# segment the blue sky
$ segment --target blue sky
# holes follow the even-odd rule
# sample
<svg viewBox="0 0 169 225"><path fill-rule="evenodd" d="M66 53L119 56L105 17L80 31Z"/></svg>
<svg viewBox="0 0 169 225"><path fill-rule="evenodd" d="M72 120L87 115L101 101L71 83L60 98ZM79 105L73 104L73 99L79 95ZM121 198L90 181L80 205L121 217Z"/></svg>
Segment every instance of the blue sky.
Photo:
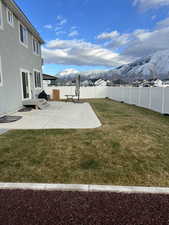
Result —
<svg viewBox="0 0 169 225"><path fill-rule="evenodd" d="M45 60L44 72L54 75L61 71L69 71L97 70L108 69L134 60L145 55L168 48L169 30L169 0L108 0L50 0L46 1L42 0L16 0L16 2L25 13L40 33L46 43L43 49L43 56Z"/></svg>

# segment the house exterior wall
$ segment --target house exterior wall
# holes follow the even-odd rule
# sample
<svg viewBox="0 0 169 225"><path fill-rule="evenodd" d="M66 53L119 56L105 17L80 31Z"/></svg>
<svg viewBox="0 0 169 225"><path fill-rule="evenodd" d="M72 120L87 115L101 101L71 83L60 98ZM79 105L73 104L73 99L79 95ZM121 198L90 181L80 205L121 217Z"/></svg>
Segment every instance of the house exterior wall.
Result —
<svg viewBox="0 0 169 225"><path fill-rule="evenodd" d="M19 18L14 17L14 26L12 27L7 21L7 7L0 1L2 6L3 24L3 30L0 29L0 55L2 67L3 84L0 88L0 115L15 111L22 107L22 91L21 78L21 74L20 70L23 69L28 70L30 74L32 98L34 98L42 89L35 89L34 84L34 77L33 70L39 70L42 75L41 66L41 53L38 55L33 54L32 35L29 31L28 34L28 49L20 43L19 32Z"/></svg>

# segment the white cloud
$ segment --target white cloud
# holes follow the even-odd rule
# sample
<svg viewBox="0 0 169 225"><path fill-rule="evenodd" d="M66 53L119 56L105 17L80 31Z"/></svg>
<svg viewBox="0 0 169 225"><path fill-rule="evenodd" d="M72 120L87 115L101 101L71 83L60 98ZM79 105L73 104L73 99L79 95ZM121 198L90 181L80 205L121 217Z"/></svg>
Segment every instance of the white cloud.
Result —
<svg viewBox="0 0 169 225"><path fill-rule="evenodd" d="M155 15L154 15L152 16L152 20L154 20L158 17Z"/></svg>
<svg viewBox="0 0 169 225"><path fill-rule="evenodd" d="M67 21L68 20L64 19L60 21L60 26L61 26L67 23Z"/></svg>
<svg viewBox="0 0 169 225"><path fill-rule="evenodd" d="M149 55L157 51L169 49L169 27L167 26L168 27L156 28L156 29L152 31L142 30L137 30L132 33L134 40L129 43L128 44L127 48L124 50L124 54L129 56L136 57L140 57L144 56Z"/></svg>
<svg viewBox="0 0 169 225"><path fill-rule="evenodd" d="M77 26L73 26L72 25L71 30L77 30Z"/></svg>
<svg viewBox="0 0 169 225"><path fill-rule="evenodd" d="M97 36L97 39L105 40L108 39L113 39L117 37L119 37L119 35L120 35L118 31L114 30L116 31L109 32L111 33L106 32L102 33Z"/></svg>
<svg viewBox="0 0 169 225"><path fill-rule="evenodd" d="M44 28L48 29L52 29L54 27L50 24L46 24L48 25L44 25Z"/></svg>
<svg viewBox="0 0 169 225"><path fill-rule="evenodd" d="M62 28L63 27L58 26L54 28L56 29L55 30L56 32L61 30Z"/></svg>
<svg viewBox="0 0 169 225"><path fill-rule="evenodd" d="M130 35L136 38L141 41L143 41L150 37L152 34L153 33L147 30L142 29L138 29L136 30Z"/></svg>
<svg viewBox="0 0 169 225"><path fill-rule="evenodd" d="M66 20L63 16L59 15L58 17L57 15L57 26L62 26L67 23L67 18Z"/></svg>
<svg viewBox="0 0 169 225"><path fill-rule="evenodd" d="M63 27L63 25L67 23L67 18L66 20L63 16L59 15L58 17L57 15L56 22L55 26L53 26L50 24L44 25L44 28L49 29L53 29L56 33L57 35L63 33L63 31L61 31Z"/></svg>
<svg viewBox="0 0 169 225"><path fill-rule="evenodd" d="M98 39L101 39L108 40L110 41L103 43L105 44L103 45L109 49L121 49L121 55L125 55L126 56L130 58L128 59L136 59L136 58L144 56L149 55L157 51L168 49L169 49L169 18L167 18L163 20L158 22L155 27L154 30L142 29L137 29L130 33L125 34L121 34L117 31L113 31L109 33L103 33L99 35L98 34Z"/></svg>
<svg viewBox="0 0 169 225"><path fill-rule="evenodd" d="M157 51L169 49L169 17L158 22L153 30L145 29L137 29L129 33L121 33L114 30L110 33L106 32L101 33L97 37L98 40L101 40L101 44L95 44L81 40L60 40L58 39L49 41L43 49L43 56L46 63L62 64L67 65L76 65L80 66L84 65L91 66L117 66L138 58L149 55ZM77 31L75 26L70 30L69 34L71 37L71 33ZM58 32L63 32L62 30L58 30ZM102 42L104 39L105 43ZM117 49L119 53L117 53ZM76 33L72 34L75 35Z"/></svg>
<svg viewBox="0 0 169 225"><path fill-rule="evenodd" d="M128 43L130 39L129 40L130 35L128 34L121 34L117 31L116 30L109 33L107 32L102 33L97 36L97 39L102 40L110 40L104 44L106 45L104 46L111 48L117 48Z"/></svg>
<svg viewBox="0 0 169 225"><path fill-rule="evenodd" d="M79 72L79 71L73 68L68 68L70 69L66 69L59 73L58 75L63 76L68 76L76 74L80 73Z"/></svg>
<svg viewBox="0 0 169 225"><path fill-rule="evenodd" d="M66 34L66 31L63 30L63 25L67 23L67 20L62 16L57 16L56 21L57 19L57 22L53 30L55 31L57 36L61 35L62 34ZM51 30L53 27L52 25Z"/></svg>
<svg viewBox="0 0 169 225"><path fill-rule="evenodd" d="M94 66L115 66L120 65L126 63L125 57L120 56L119 54L107 49L95 44L94 44L80 40L53 40L49 42L48 41L47 45L43 49L43 56L45 60L45 63L49 64L51 63L55 64L74 65L83 66L81 65Z"/></svg>
<svg viewBox="0 0 169 225"><path fill-rule="evenodd" d="M155 8L163 6L165 6L169 5L169 0L134 0L133 5L138 6L142 9L146 9Z"/></svg>
<svg viewBox="0 0 169 225"><path fill-rule="evenodd" d="M70 37L74 37L79 35L79 33L76 26L72 26L70 29L70 31L68 35Z"/></svg>
<svg viewBox="0 0 169 225"><path fill-rule="evenodd" d="M70 37L74 37L79 35L79 32L75 30L71 31L68 35Z"/></svg>
<svg viewBox="0 0 169 225"><path fill-rule="evenodd" d="M169 17L157 23L157 27L160 28L164 28L169 26Z"/></svg>
<svg viewBox="0 0 169 225"><path fill-rule="evenodd" d="M60 30L61 31L57 31L56 34L58 36L64 34L66 34L66 31Z"/></svg>

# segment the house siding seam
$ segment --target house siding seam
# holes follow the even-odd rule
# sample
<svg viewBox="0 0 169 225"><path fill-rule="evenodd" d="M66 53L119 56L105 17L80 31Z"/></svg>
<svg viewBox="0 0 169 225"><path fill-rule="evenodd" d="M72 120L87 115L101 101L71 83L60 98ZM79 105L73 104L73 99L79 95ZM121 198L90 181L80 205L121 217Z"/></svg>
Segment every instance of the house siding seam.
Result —
<svg viewBox="0 0 169 225"><path fill-rule="evenodd" d="M42 67L41 63L42 61L41 54L41 50L39 55L35 55L33 52L32 39L33 35L28 30L28 47L21 45L19 37L19 27L20 21L14 16L13 20L15 26L10 26L7 20L7 12L5 4L1 3L2 5L3 29L2 31L0 28L0 49L1 63L3 78L3 86L0 86L0 115L6 114L8 113L17 111L18 109L22 107L22 90L20 70L23 69L28 70L30 74L30 83L32 95L34 97L38 95L41 89L36 90L34 86L34 80L33 73L35 68L42 73Z"/></svg>

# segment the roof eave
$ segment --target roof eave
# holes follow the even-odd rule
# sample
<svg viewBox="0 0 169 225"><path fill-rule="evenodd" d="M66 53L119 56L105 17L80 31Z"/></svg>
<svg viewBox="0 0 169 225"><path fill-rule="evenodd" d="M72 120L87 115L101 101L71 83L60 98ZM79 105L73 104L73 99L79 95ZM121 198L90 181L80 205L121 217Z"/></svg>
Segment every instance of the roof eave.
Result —
<svg viewBox="0 0 169 225"><path fill-rule="evenodd" d="M40 35L32 24L21 9L20 8L13 0L2 0L4 3L13 13L27 28L34 37L36 37L37 40L42 44L44 44L45 43L43 39L40 36Z"/></svg>

